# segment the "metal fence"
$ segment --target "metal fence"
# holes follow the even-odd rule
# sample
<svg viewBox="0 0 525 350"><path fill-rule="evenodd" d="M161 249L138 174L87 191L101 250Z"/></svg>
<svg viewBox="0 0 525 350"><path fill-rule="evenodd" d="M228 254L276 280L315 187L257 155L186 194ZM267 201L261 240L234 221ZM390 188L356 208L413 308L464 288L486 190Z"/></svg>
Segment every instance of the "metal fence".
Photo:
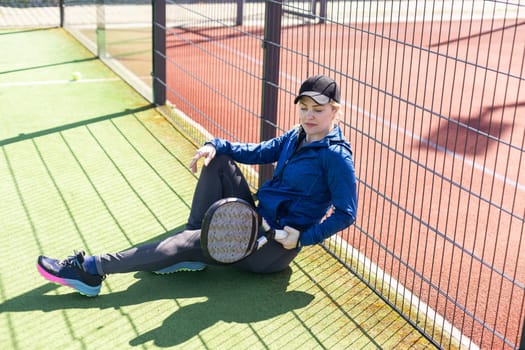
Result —
<svg viewBox="0 0 525 350"><path fill-rule="evenodd" d="M518 2L474 1L231 1L183 2L167 0L166 13L162 7L154 31L167 40L155 52L160 70L156 88L175 107L174 120L200 143L211 135L242 141L260 141L281 133L297 123L293 97L304 77L318 73L329 74L341 83L345 115L340 124L353 144L359 187L360 208L356 225L326 243L325 247L438 346L448 347L437 329L447 330L467 348L519 348L524 321L525 266L519 252L524 249L525 175L523 169L525 125L521 116L525 111L524 66L525 4ZM255 168L254 186L270 177L272 168Z"/></svg>
<svg viewBox="0 0 525 350"><path fill-rule="evenodd" d="M521 1L420 1L264 0L152 1L65 1L49 2L31 8L55 17L50 25L60 23L153 101L198 144L212 136L254 142L280 134L297 123L293 97L304 77L318 73L329 74L341 83L344 112L339 124L353 145L359 188L360 205L356 224L325 243L324 247L439 347L449 346L438 330L448 331L467 348L500 349L525 349L525 259L519 254L524 248L525 184L524 157L525 135L525 88L525 3ZM248 174L254 188L271 175L271 167L251 168ZM0 1L0 20L14 21L14 12L24 6Z"/></svg>

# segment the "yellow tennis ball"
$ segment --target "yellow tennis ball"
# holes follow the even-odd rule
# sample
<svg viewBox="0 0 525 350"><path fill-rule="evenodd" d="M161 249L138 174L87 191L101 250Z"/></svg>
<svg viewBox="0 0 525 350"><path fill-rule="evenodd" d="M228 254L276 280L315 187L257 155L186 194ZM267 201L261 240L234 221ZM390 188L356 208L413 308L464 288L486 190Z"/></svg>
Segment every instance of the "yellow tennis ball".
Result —
<svg viewBox="0 0 525 350"><path fill-rule="evenodd" d="M73 72L72 75L72 80L75 81L80 80L81 78L81 73L79 72Z"/></svg>

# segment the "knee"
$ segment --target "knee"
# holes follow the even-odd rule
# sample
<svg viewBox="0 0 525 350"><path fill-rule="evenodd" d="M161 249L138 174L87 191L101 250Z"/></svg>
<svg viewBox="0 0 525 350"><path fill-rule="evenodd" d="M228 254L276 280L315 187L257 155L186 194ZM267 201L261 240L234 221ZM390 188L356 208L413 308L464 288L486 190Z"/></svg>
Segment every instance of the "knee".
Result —
<svg viewBox="0 0 525 350"><path fill-rule="evenodd" d="M213 169L211 168L218 169L225 167L223 166L228 166L232 164L234 162L231 156L223 154L217 154L213 159L207 167L208 168Z"/></svg>

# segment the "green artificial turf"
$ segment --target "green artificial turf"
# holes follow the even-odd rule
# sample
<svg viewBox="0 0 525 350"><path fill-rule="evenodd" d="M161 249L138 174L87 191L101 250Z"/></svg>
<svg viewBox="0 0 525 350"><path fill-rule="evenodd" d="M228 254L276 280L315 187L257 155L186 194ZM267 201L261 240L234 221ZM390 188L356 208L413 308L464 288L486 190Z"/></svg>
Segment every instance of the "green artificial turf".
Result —
<svg viewBox="0 0 525 350"><path fill-rule="evenodd" d="M126 349L130 348L231 349L310 349L432 348L431 344L346 269L319 246L305 248L287 271L270 275L249 274L227 267L211 266L203 271L162 276L144 272L108 276L97 298L84 297L65 287L49 283L40 276L35 267L37 256L41 254L63 259L75 249L85 249L88 254L112 252L164 237L182 228L187 218L197 177L186 168L196 148L150 105L61 29L1 32L0 47L12 47L2 58L0 87L0 284L0 349ZM82 72L82 79L75 82L69 80L73 71Z"/></svg>

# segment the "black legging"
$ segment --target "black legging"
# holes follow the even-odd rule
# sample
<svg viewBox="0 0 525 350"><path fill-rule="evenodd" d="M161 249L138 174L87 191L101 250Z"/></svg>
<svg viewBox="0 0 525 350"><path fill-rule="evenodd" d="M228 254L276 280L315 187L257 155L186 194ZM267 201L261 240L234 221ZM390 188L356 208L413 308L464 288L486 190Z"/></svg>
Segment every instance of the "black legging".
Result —
<svg viewBox="0 0 525 350"><path fill-rule="evenodd" d="M185 261L197 261L215 264L203 255L200 245L200 233L201 223L205 213L211 204L220 199L228 197L234 197L241 198L254 205L252 195L247 182L237 165L229 156L217 155L208 166L203 168L195 190L188 222L184 231L173 235L161 241L135 247L118 253L94 256L99 274L123 273L137 271L155 271ZM280 244L274 241L269 241L263 248L233 265L244 270L262 273L268 273L280 271L287 267L297 254L297 250L287 250Z"/></svg>

